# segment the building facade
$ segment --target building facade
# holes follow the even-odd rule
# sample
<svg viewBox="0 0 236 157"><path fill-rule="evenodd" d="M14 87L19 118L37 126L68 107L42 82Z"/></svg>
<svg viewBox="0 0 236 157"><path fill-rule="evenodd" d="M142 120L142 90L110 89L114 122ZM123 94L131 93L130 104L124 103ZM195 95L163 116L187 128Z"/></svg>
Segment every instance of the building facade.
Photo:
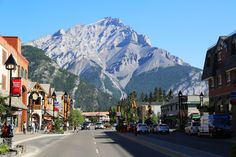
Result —
<svg viewBox="0 0 236 157"><path fill-rule="evenodd" d="M201 104L199 95L183 95L181 98L179 97L178 96L174 97L169 102L165 102L161 107L161 118L164 123L168 123L169 124L171 128L179 127L181 125L185 125L188 120L194 120L194 118L200 118L200 113L199 109ZM206 106L207 105L209 100L208 96L204 96L202 100L202 105ZM198 117L193 117L196 115L198 115Z"/></svg>
<svg viewBox="0 0 236 157"><path fill-rule="evenodd" d="M236 33L234 33L228 36L220 36L216 44L208 49L206 54L203 72L202 79L208 81L209 87L209 104L212 113L227 113L235 115L236 109L235 105L234 107L230 102L230 96L233 91L236 91ZM236 116L233 116L233 119L236 119L236 118ZM235 128L236 131L236 125L234 128Z"/></svg>
<svg viewBox="0 0 236 157"><path fill-rule="evenodd" d="M20 97L12 97L12 102L11 104L12 108L12 112L13 122L15 127L15 131L18 132L22 131L22 125L24 121L27 121L27 97L28 75L28 65L29 63L26 58L22 55L21 50L21 42L19 38L15 36L0 36L0 94L3 96L9 96L10 86L10 74L8 70L6 69L4 64L10 55L13 55L17 65L16 70L12 70L12 77L20 77L21 79L21 92ZM6 103L8 104L8 99Z"/></svg>

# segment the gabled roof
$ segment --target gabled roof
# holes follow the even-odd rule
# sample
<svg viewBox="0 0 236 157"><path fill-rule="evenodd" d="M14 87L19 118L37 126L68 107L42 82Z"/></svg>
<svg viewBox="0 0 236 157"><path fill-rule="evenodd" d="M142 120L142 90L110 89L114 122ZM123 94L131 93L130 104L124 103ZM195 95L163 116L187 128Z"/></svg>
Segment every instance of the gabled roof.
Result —
<svg viewBox="0 0 236 157"><path fill-rule="evenodd" d="M48 95L50 92L50 86L52 85L48 84L40 84L41 86Z"/></svg>

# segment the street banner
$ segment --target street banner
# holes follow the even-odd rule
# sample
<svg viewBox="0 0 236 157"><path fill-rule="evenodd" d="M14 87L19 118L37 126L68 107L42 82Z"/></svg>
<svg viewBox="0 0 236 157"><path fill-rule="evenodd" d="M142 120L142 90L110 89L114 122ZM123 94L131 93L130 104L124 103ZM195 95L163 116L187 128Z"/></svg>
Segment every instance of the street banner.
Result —
<svg viewBox="0 0 236 157"><path fill-rule="evenodd" d="M11 96L14 97L20 97L21 95L21 88L22 90L21 85L21 77L13 77L11 81L12 82L11 87Z"/></svg>
<svg viewBox="0 0 236 157"><path fill-rule="evenodd" d="M236 105L236 91L233 91L230 96L230 102L232 105Z"/></svg>
<svg viewBox="0 0 236 157"><path fill-rule="evenodd" d="M58 101L54 101L54 106L59 106L59 102Z"/></svg>

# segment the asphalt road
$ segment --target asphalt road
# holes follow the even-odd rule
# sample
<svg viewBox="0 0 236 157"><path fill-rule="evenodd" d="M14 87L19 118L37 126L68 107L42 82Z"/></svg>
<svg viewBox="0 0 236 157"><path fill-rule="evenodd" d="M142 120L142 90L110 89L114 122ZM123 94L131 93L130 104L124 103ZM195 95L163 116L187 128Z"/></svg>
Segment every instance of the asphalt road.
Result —
<svg viewBox="0 0 236 157"><path fill-rule="evenodd" d="M133 156L138 157L164 157L171 156L176 157L180 156L183 157L188 156L195 157L228 157L231 149L232 144L226 140L222 139L213 139L205 137L188 136L181 133L173 133L169 135L156 135L152 134L142 135L135 136L134 134L130 133L118 133L114 131L92 130L87 130L85 131L80 131L71 135L67 136L55 136L29 141L25 143L27 145L27 149L30 149L32 153L25 155L32 157L32 156L41 157L129 157Z"/></svg>

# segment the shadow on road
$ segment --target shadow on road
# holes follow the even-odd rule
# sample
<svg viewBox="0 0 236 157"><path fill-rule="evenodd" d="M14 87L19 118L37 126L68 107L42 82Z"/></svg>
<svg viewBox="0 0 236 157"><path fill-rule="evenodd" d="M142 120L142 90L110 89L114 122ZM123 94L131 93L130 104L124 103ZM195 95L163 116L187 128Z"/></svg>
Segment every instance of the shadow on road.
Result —
<svg viewBox="0 0 236 157"><path fill-rule="evenodd" d="M113 140L113 142L105 142L100 144L118 144L120 146L133 156L138 157L167 157L167 156L161 153L156 150L149 148L144 145L134 142L128 139L118 135L119 133L111 131L109 132L105 132L106 136L103 136L109 138ZM135 138L136 138L135 135L131 134L129 135L132 136Z"/></svg>

